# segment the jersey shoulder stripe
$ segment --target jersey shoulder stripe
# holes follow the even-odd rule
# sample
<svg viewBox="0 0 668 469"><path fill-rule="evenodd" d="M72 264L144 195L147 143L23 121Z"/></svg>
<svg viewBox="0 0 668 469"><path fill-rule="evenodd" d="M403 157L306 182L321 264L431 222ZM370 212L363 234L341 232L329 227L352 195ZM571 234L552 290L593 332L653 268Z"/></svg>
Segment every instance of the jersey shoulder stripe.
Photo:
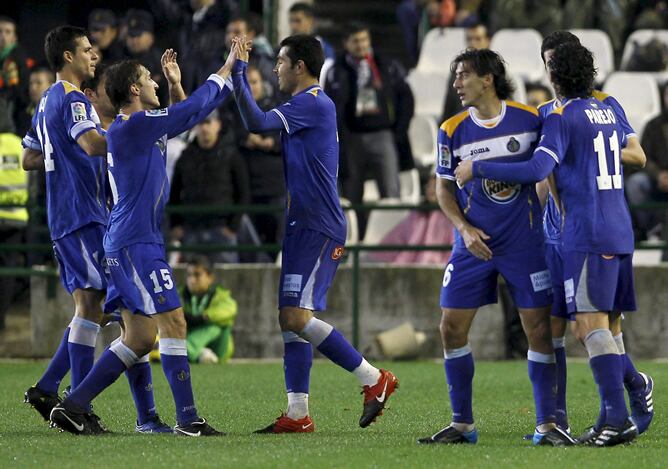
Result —
<svg viewBox="0 0 668 469"><path fill-rule="evenodd" d="M564 111L566 108L572 101L569 101L564 104L560 106L553 110L551 114L556 114L562 116Z"/></svg>
<svg viewBox="0 0 668 469"><path fill-rule="evenodd" d="M467 109L445 121L441 126L441 130L445 131L447 135L451 138L459 125L465 120L469 117L469 113L468 109Z"/></svg>
<svg viewBox="0 0 668 469"><path fill-rule="evenodd" d="M532 106L531 106L521 103L509 100L506 100L506 104L511 107L523 110L531 113L536 116L540 115L539 114L537 109Z"/></svg>
<svg viewBox="0 0 668 469"><path fill-rule="evenodd" d="M84 94L80 89L73 85L65 81L60 82L62 85L66 95L72 92L77 92L83 94Z"/></svg>
<svg viewBox="0 0 668 469"><path fill-rule="evenodd" d="M592 97L602 102L609 97L611 96L599 90L594 90L592 93Z"/></svg>
<svg viewBox="0 0 668 469"><path fill-rule="evenodd" d="M549 100L542 103L538 105L537 109L539 110L544 107L550 105L556 101L556 98L553 98Z"/></svg>

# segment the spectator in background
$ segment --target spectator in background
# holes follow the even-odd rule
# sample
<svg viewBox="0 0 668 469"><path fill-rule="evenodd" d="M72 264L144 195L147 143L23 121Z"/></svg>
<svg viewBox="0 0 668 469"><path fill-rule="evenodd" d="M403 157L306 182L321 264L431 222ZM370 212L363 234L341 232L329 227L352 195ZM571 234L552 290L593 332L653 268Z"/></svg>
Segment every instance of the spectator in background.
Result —
<svg viewBox="0 0 668 469"><path fill-rule="evenodd" d="M124 47L123 43L119 37L119 31L117 18L113 11L106 9L95 9L90 14L88 18L88 27L92 41L99 49L100 62L114 62L125 58Z"/></svg>
<svg viewBox="0 0 668 469"><path fill-rule="evenodd" d="M536 84L529 84L526 86L527 104L536 108L541 104L545 103L553 98L551 90L546 86L537 82Z"/></svg>
<svg viewBox="0 0 668 469"><path fill-rule="evenodd" d="M272 89L272 93L277 92L278 88L277 76L274 72L275 61L272 49L268 51L264 48L259 48L254 45L250 52L249 64L258 69L262 75L263 79L271 84ZM245 36L249 40L254 41L258 32L254 28L248 16L238 16L231 19L227 26L226 30L224 58L226 58L231 49L233 38Z"/></svg>
<svg viewBox="0 0 668 469"><path fill-rule="evenodd" d="M315 35L322 45L326 60L330 60L334 61L336 57L334 47L322 37L316 34L317 26L317 22L313 6L304 2L297 2L292 5L289 10L289 19L290 35L302 34Z"/></svg>
<svg viewBox="0 0 668 469"><path fill-rule="evenodd" d="M17 135L25 135L32 125L32 118L36 108L42 95L55 81L55 74L46 66L36 66L30 72L28 83L28 91L29 101L27 105L21 109L17 117L16 126L16 131Z"/></svg>
<svg viewBox="0 0 668 469"><path fill-rule="evenodd" d="M341 171L343 195L353 203L362 203L365 181L369 175L376 180L381 197L400 197L399 170L415 167L407 133L409 124L414 112L414 102L412 93L406 81L403 67L396 61L378 54L373 50L370 31L366 25L355 22L347 25L344 32L344 52L327 74L325 91L336 104L340 146ZM364 233L366 222L366 214L358 213L360 224L360 234Z"/></svg>
<svg viewBox="0 0 668 469"><path fill-rule="evenodd" d="M250 191L246 166L238 151L234 135L228 128L223 129L218 111L214 111L201 123L194 128L196 139L186 147L176 164L172 181L169 205L244 205L250 203ZM241 214L188 214L183 213L171 215L172 239L188 244L214 244L237 245L237 232L240 226ZM209 257L214 262L238 262L239 257L237 252L216 252Z"/></svg>
<svg viewBox="0 0 668 469"><path fill-rule="evenodd" d="M668 85L663 88L663 110L661 114L648 122L643 132L641 145L646 155L647 159L645 168L627 176L624 187L629 203L633 205L653 201L668 202ZM644 210L634 209L632 212L637 239L646 239L650 235L658 235L661 227L656 225L662 224L664 231L666 222L663 212L652 210Z"/></svg>
<svg viewBox="0 0 668 469"><path fill-rule="evenodd" d="M536 29L544 36L560 28L562 24L562 0L497 0L490 2L489 25L492 32L508 28L529 28ZM577 0L573 1L567 0L567 2L581 4L584 0ZM610 3L610 0L604 0L600 3ZM572 25L563 29L573 28ZM621 0L611 0L616 3ZM564 18L568 15L563 14Z"/></svg>
<svg viewBox="0 0 668 469"><path fill-rule="evenodd" d="M486 26L482 23L475 23L468 26L465 31L466 43L466 48L477 49L488 49L491 43L491 39ZM457 114L463 110L462 104L453 87L455 77L453 73L450 73L442 115L440 121L442 122ZM447 64L444 65L447 71Z"/></svg>
<svg viewBox="0 0 668 469"><path fill-rule="evenodd" d="M232 355L234 351L232 328L237 312L237 303L233 298L230 291L215 283L215 274L207 257L203 256L197 256L188 262L186 273L186 285L179 290L180 297L183 305L185 319L187 324L187 334L186 341L188 360L193 363L217 363L227 361Z"/></svg>
<svg viewBox="0 0 668 469"><path fill-rule="evenodd" d="M454 227L441 210L437 209L415 209L383 238L379 244L434 245L451 245L454 241ZM450 257L451 250L446 251L413 251L373 252L368 254L368 259L373 262L386 262L398 264L429 264L446 265ZM436 191L436 177L433 170L431 175L424 187L425 202L431 204L437 204Z"/></svg>
<svg viewBox="0 0 668 469"><path fill-rule="evenodd" d="M160 100L161 105L165 107L169 104L168 87L161 72L161 60L162 52L155 46L154 25L154 20L152 14L145 10L131 9L126 13L125 22L127 28L126 47L125 53L128 58L137 60L151 72L151 77L159 86L157 93Z"/></svg>
<svg viewBox="0 0 668 469"><path fill-rule="evenodd" d="M235 126L235 132L240 150L248 169L251 198L252 205L270 205L285 206L286 191L284 179L284 172L279 131L262 134L249 133L246 129L236 106L234 106L234 113L229 119ZM266 244L280 243L282 239L283 224L285 212L282 210L277 213L254 214L252 219L262 242ZM263 79L258 69L252 66L247 69L247 77L253 97L262 111L268 111L278 106L278 100L267 92L269 86Z"/></svg>
<svg viewBox="0 0 668 469"><path fill-rule="evenodd" d="M16 132L17 123L20 119L20 115L28 104L28 79L29 71L33 64L32 60L18 43L17 25L13 19L6 16L0 16L0 127L7 132Z"/></svg>
<svg viewBox="0 0 668 469"><path fill-rule="evenodd" d="M222 65L223 61L220 51L220 45L225 43L226 27L230 19L238 11L237 2L233 0L190 0L189 4L182 0L153 0L148 2L163 31L169 32L173 31L170 43L178 45L177 51L182 62L181 66L183 75L182 81L185 92L189 93L206 80L211 71Z"/></svg>
<svg viewBox="0 0 668 469"><path fill-rule="evenodd" d="M651 0L642 2L640 6L641 9L637 15L633 25L633 30L642 29L665 29L668 25L668 2L664 0Z"/></svg>

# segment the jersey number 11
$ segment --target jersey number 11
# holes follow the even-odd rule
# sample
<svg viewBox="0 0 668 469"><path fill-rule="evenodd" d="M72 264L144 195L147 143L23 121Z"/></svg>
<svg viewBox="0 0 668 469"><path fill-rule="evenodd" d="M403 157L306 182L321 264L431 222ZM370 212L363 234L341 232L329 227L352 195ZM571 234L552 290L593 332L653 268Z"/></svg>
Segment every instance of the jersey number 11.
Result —
<svg viewBox="0 0 668 469"><path fill-rule="evenodd" d="M607 156L607 152L605 147L605 143L602 131L599 131L593 142L595 151L598 159L599 175L596 177L598 190L622 189L621 163L619 141L617 135L617 131L614 131L612 135L609 139L610 149L612 151L614 164L614 174L610 175L608 171Z"/></svg>

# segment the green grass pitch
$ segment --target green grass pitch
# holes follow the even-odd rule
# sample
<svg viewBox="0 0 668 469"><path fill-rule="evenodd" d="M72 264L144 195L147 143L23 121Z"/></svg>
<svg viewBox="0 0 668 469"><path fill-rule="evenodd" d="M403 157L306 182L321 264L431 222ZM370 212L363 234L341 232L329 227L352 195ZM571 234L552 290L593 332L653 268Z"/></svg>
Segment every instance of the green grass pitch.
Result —
<svg viewBox="0 0 668 469"><path fill-rule="evenodd" d="M357 427L362 400L355 377L326 362L316 361L312 372L310 407L316 426L314 435L251 435L252 431L270 423L285 406L281 363L235 363L223 366L193 366L192 373L199 412L217 428L228 433L226 437L194 439L169 435L134 435L134 409L124 376L94 402L95 409L113 434L95 437L77 437L48 428L35 411L21 403L23 392L39 377L46 362L0 362L0 467L66 467L189 468L212 467L402 468L443 467L473 468L482 467L524 467L531 468L594 467L641 469L649 467L668 467L668 429L663 391L668 388L668 365L651 362L639 362L639 368L653 375L656 385L654 422L648 431L629 446L603 449L533 447L521 437L533 430L533 406L525 362L477 362L474 389L474 407L480 442L473 446L418 446L415 440L438 430L449 421L449 407L442 364L435 362L383 363L399 376L401 386L382 417L367 430ZM593 422L597 413L598 398L587 363L569 363L569 396L571 424L577 434ZM173 424L174 410L168 386L158 365L153 370L158 411L168 423Z"/></svg>

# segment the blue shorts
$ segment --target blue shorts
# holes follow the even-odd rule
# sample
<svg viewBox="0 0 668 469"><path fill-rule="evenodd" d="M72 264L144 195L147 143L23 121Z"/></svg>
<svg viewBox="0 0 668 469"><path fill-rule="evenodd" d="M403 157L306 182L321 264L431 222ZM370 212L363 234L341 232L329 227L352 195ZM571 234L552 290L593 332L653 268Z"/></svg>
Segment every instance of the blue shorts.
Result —
<svg viewBox="0 0 668 469"><path fill-rule="evenodd" d="M313 230L303 229L286 235L283 240L282 253L282 264L279 288L279 309L285 307L297 307L314 311L325 311L327 292L333 280L344 251L343 244L330 238L324 234Z"/></svg>
<svg viewBox="0 0 668 469"><path fill-rule="evenodd" d="M167 262L163 245L152 243L137 243L124 248L119 251L105 253L105 264L108 271L108 278L109 286L104 308L105 312L112 313L119 309L126 309L133 313L149 315L171 311L180 307L181 303L173 277L172 269Z"/></svg>
<svg viewBox="0 0 668 469"><path fill-rule="evenodd" d="M627 312L636 310L632 261L632 254L618 255L605 255L571 251L563 253L564 264L564 289L569 314L589 312Z"/></svg>
<svg viewBox="0 0 668 469"><path fill-rule="evenodd" d="M97 223L91 223L53 242L54 253L59 265L61 282L71 295L76 289L92 289L104 291L107 287L103 266L101 262L104 253L103 244L103 239L105 231L105 226Z"/></svg>
<svg viewBox="0 0 668 469"><path fill-rule="evenodd" d="M552 303L550 275L545 262L543 245L520 252L494 256L489 262L477 258L464 248L455 248L445 270L440 297L440 307L447 308L472 309L497 302L497 278L499 274L503 276L518 308L535 308L548 306Z"/></svg>
<svg viewBox="0 0 668 469"><path fill-rule="evenodd" d="M553 301L552 305L551 316L565 319L569 319L569 315L566 303L564 291L563 260L561 250L561 245L545 243L545 257L548 269L550 273L552 283Z"/></svg>

